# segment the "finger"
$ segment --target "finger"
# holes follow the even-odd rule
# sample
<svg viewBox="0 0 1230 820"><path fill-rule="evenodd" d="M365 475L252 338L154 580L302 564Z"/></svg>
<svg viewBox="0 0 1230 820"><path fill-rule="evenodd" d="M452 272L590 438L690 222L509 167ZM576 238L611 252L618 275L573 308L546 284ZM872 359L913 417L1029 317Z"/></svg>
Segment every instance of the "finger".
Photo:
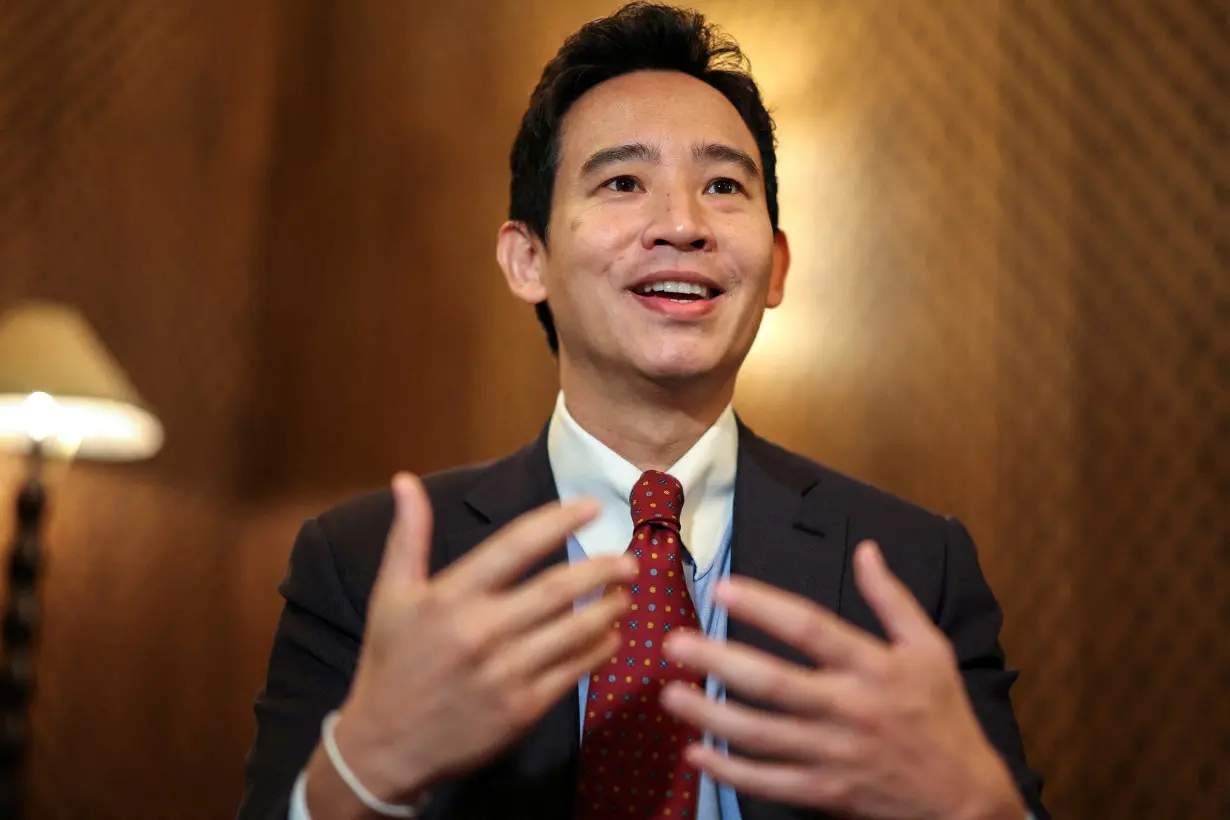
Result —
<svg viewBox="0 0 1230 820"><path fill-rule="evenodd" d="M889 569L878 546L873 541L864 541L856 549L854 557L855 580L857 587L876 615L891 641L903 643L915 643L931 639L935 630L930 618L908 589Z"/></svg>
<svg viewBox="0 0 1230 820"><path fill-rule="evenodd" d="M537 701L544 710L557 701L566 692L575 687L582 676L590 674L594 668L607 661L619 649L620 639L618 634L611 632L597 642L563 662L557 664L540 675L532 686Z"/></svg>
<svg viewBox="0 0 1230 820"><path fill-rule="evenodd" d="M637 563L634 557L626 555L591 558L575 564L563 564L553 567L509 593L500 608L501 630L504 634L517 634L557 614L591 593L613 584L628 583L633 579L637 570Z"/></svg>
<svg viewBox="0 0 1230 820"><path fill-rule="evenodd" d="M730 615L800 650L819 663L837 668L863 668L878 662L888 647L882 641L839 619L836 615L805 598L785 592L758 581L741 577L719 585L715 594L719 602L726 606Z"/></svg>
<svg viewBox="0 0 1230 820"><path fill-rule="evenodd" d="M669 636L663 645L666 657L702 674L714 676L723 682L729 690L756 701L781 707L784 711L798 715L830 715L839 712L843 696L849 692L849 679L802 668L779 658L741 644L716 642L697 634L684 634Z"/></svg>
<svg viewBox="0 0 1230 820"><path fill-rule="evenodd" d="M416 476L402 472L393 477L391 487L394 503L394 514L379 574L382 582L407 589L424 583L428 577L432 524L432 511L430 501L422 483Z"/></svg>
<svg viewBox="0 0 1230 820"><path fill-rule="evenodd" d="M631 600L626 592L618 592L607 596L577 612L556 618L513 643L502 655L499 661L503 673L512 679L536 675L542 671L584 652L610 635L616 634L614 625L627 609Z"/></svg>
<svg viewBox="0 0 1230 820"><path fill-rule="evenodd" d="M560 546L571 533L590 521L597 515L598 507L591 499L565 503L551 503L519 516L450 567L440 580L462 595L504 587L513 582L538 561Z"/></svg>
<svg viewBox="0 0 1230 820"><path fill-rule="evenodd" d="M734 790L775 802L831 809L840 808L835 797L839 792L838 772L828 773L824 767L787 763L759 762L736 756L728 756L716 749L694 744L686 749L685 754L689 762L721 783L731 786Z"/></svg>
<svg viewBox="0 0 1230 820"><path fill-rule="evenodd" d="M801 762L822 760L829 740L832 736L845 734L844 730L802 720L796 717L770 713L732 702L721 703L707 698L702 691L673 682L662 691L662 706L670 713L699 730L724 739L732 746L748 752Z"/></svg>

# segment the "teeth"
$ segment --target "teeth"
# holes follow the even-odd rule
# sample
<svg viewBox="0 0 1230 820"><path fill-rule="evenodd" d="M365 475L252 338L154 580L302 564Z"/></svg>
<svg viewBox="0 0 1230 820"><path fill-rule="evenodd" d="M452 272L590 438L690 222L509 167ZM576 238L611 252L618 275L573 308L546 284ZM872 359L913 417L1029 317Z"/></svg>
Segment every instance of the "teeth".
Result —
<svg viewBox="0 0 1230 820"><path fill-rule="evenodd" d="M702 298L710 298L711 290L702 284L666 281L653 283L639 289L641 294L658 293L688 294L698 296Z"/></svg>

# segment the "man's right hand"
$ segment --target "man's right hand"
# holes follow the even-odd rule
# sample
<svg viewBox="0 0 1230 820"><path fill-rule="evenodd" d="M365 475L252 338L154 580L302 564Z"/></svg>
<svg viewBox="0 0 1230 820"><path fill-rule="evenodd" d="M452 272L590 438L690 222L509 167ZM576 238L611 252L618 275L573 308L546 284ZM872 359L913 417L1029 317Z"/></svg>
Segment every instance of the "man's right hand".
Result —
<svg viewBox="0 0 1230 820"><path fill-rule="evenodd" d="M631 556L605 557L556 566L517 586L520 577L598 513L594 501L551 504L521 516L432 579L427 576L432 527L430 502L420 481L401 473L392 482L396 513L369 603L364 640L352 686L334 733L339 752L359 780L379 798L388 802L407 802L439 780L478 767L523 734L588 671L611 656L619 644L614 624L630 603L625 593L609 594L574 612L574 601L609 585L630 582L637 568ZM313 818L363 815L318 746L307 771L307 802Z"/></svg>

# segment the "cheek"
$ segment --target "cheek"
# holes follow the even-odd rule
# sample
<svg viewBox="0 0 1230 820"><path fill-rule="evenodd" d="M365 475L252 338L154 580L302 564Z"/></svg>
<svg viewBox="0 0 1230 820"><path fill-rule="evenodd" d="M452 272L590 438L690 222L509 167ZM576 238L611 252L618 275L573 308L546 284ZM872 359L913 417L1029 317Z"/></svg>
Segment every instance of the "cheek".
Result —
<svg viewBox="0 0 1230 820"><path fill-rule="evenodd" d="M629 202L613 203L594 203L594 204L575 213L569 221L573 234L579 237L586 237L589 242L602 245L606 247L627 241L630 236L636 236L643 225L644 219L638 208Z"/></svg>
<svg viewBox="0 0 1230 820"><path fill-rule="evenodd" d="M620 216L626 216L599 208L594 208L568 219L569 239L574 265L573 270L580 275L608 274L611 270L618 270L638 244L639 231L632 220Z"/></svg>
<svg viewBox="0 0 1230 820"><path fill-rule="evenodd" d="M750 293L761 294L765 293L769 286L772 272L773 256L773 244L771 230L761 230L759 226L749 226L744 223L741 230L736 230L729 234L729 240L727 244L729 260L739 275L740 288Z"/></svg>

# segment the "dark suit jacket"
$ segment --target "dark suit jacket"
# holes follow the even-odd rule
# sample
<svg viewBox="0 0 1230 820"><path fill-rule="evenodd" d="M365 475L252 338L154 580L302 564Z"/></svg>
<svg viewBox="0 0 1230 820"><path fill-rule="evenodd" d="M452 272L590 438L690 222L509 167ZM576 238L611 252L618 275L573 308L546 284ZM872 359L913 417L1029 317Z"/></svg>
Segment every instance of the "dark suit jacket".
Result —
<svg viewBox="0 0 1230 820"><path fill-rule="evenodd" d="M865 538L878 541L888 562L951 640L975 711L989 739L1009 763L1022 794L1038 820L1048 817L1040 801L1041 778L1028 768L1008 694L1017 673L1006 669L998 639L1001 611L980 570L974 547L963 526L824 468L757 437L741 424L734 508L731 571L810 598L863 629L882 636L884 632L852 581L850 558L855 545ZM359 653L368 599L394 511L390 492L382 491L352 500L304 524L294 545L287 575L279 588L286 602L278 625L265 686L256 699L257 735L246 764L246 789L239 815L242 820L285 819L292 785L318 741L320 722L346 696ZM427 819L562 820L570 815L580 730L576 690L556 704L528 735L490 765L435 790ZM544 432L536 441L501 461L442 472L424 480L436 515L430 570L438 572L519 514L557 498ZM821 815L774 805L741 794L743 820L783 820ZM800 654L732 619L728 637L806 664ZM540 568L569 559L562 547Z"/></svg>

